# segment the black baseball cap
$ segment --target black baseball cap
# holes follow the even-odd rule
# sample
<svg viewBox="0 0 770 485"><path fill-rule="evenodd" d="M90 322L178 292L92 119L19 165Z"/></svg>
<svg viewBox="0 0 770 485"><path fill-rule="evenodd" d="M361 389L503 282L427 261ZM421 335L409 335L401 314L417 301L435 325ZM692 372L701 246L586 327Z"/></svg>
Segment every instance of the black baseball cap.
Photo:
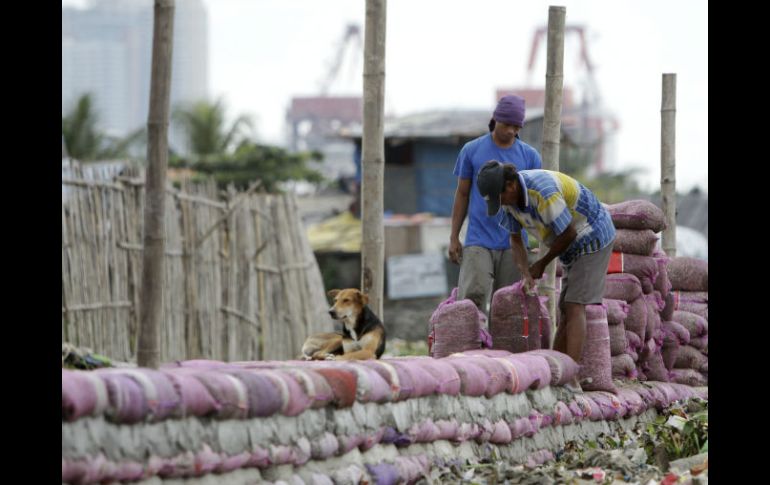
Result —
<svg viewBox="0 0 770 485"><path fill-rule="evenodd" d="M487 213L489 217L497 214L501 205L500 197L504 187L503 164L495 160L490 160L483 165L480 170L477 177L477 186L480 193L487 202Z"/></svg>

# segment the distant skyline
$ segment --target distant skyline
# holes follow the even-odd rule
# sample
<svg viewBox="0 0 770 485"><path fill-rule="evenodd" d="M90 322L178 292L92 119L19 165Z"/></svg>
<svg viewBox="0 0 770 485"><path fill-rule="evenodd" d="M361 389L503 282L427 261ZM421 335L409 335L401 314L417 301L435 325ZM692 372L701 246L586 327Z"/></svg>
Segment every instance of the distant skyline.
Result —
<svg viewBox="0 0 770 485"><path fill-rule="evenodd" d="M595 76L605 108L619 117L620 129L612 145L615 171L635 167L646 171L637 178L644 189L657 190L660 182L660 113L662 72L677 73L677 125L676 140L677 190L684 193L696 185L708 191L708 6L706 0L654 1L641 2L589 0L511 2L502 0L461 1L457 0L390 0L387 4L386 113L393 116L434 109L494 109L495 89L527 86L526 70L534 31L547 23L549 3L566 6L566 23L586 26L588 52L595 66ZM364 26L365 0L284 0L204 0L209 20L209 90L211 98L224 98L231 118L244 113L255 118L255 134L262 142L286 144L285 114L292 96L317 94L348 22ZM580 45L576 36L565 36L565 85L579 89L585 72L578 62ZM361 94L361 62L354 66L344 65L330 94ZM531 82L536 86L545 84L545 42L543 38ZM86 1L62 0L62 5L85 5Z"/></svg>

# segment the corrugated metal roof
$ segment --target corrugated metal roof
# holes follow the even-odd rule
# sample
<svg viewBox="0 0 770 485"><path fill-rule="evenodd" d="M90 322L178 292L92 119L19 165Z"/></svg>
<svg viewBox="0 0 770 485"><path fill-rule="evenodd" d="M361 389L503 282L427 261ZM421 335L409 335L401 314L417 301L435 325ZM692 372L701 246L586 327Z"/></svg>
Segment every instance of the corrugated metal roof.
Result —
<svg viewBox="0 0 770 485"><path fill-rule="evenodd" d="M460 136L467 137L476 137L488 132L488 124L493 113L489 110L436 110L416 113L385 120L384 134L386 138L414 138L418 137L429 138L439 138ZM349 138L359 138L363 135L361 128L340 131L340 135ZM527 111L526 120L541 118L543 114L542 108L535 108Z"/></svg>

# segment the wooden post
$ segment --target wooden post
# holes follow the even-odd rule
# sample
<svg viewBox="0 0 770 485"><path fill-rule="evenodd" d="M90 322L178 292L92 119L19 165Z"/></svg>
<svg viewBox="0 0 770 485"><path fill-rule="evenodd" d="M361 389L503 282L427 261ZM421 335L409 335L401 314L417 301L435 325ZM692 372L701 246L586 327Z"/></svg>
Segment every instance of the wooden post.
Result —
<svg viewBox="0 0 770 485"><path fill-rule="evenodd" d="M361 265L362 269L361 290L369 295L369 305L376 314L383 317L384 252L383 201L384 177L384 108L386 17L386 0L366 0L363 88L364 99L363 112L362 161L362 232Z"/></svg>
<svg viewBox="0 0 770 485"><path fill-rule="evenodd" d="M165 191L168 156L168 134L172 56L173 26L175 5L174 0L154 0L154 23L150 99L148 121L148 142L147 155L148 163L145 189L143 270L142 268L140 324L138 335L137 360L140 367L158 368L160 357L160 325L163 314L163 291L165 276L164 252L165 244Z"/></svg>
<svg viewBox="0 0 770 485"><path fill-rule="evenodd" d="M563 95L563 72L564 40L566 8L557 6L549 6L547 41L547 62L543 138L543 143L541 153L543 164L543 169L559 171L560 132ZM551 341L551 349L555 335L556 313L555 288L555 274L556 264L553 260L546 268L542 279L539 285L540 293L548 297L548 310L552 324ZM548 249L546 245L540 243L540 257L544 256Z"/></svg>
<svg viewBox="0 0 770 485"><path fill-rule="evenodd" d="M662 74L662 76L661 134L661 197L666 226L662 234L662 247L668 256L676 258L676 188L675 165L675 129L676 107L676 73Z"/></svg>

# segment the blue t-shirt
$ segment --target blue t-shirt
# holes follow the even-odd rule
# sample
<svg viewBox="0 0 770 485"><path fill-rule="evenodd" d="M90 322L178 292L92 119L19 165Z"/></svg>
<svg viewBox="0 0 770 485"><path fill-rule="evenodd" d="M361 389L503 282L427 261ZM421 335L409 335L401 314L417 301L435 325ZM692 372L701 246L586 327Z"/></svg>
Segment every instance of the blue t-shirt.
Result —
<svg viewBox="0 0 770 485"><path fill-rule="evenodd" d="M478 190L476 183L478 173L483 164L490 160L495 160L505 163L512 163L518 170L541 169L542 161L539 153L529 145L520 140L517 136L513 145L508 148L501 148L494 143L491 133L487 133L465 144L461 150L454 169L454 175L462 179L471 179L471 186L468 213L468 225L464 246L479 246L494 250L501 250L510 248L510 232L501 226L502 210L496 216L487 216L487 204ZM528 242L526 232L522 231L522 236L526 248Z"/></svg>

